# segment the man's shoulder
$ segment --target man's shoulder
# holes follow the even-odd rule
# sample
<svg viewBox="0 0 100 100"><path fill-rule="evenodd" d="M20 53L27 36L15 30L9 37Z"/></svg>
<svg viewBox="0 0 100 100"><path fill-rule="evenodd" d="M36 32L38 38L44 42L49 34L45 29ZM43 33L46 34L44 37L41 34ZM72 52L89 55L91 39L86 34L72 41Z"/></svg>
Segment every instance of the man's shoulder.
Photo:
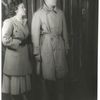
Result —
<svg viewBox="0 0 100 100"><path fill-rule="evenodd" d="M62 10L57 7L56 9L58 13L63 14L64 14L63 10Z"/></svg>
<svg viewBox="0 0 100 100"><path fill-rule="evenodd" d="M33 14L37 16L38 16L42 14L43 11L42 8L40 8Z"/></svg>

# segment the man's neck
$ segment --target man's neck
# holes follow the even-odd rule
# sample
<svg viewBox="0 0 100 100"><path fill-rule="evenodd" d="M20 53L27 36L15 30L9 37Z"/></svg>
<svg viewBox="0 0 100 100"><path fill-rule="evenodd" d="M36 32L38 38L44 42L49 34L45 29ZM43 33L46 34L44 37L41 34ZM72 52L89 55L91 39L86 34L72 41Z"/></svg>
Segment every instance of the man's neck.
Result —
<svg viewBox="0 0 100 100"><path fill-rule="evenodd" d="M57 7L55 6L54 8L50 8L45 2L43 6L47 11L55 11L53 12L57 13Z"/></svg>

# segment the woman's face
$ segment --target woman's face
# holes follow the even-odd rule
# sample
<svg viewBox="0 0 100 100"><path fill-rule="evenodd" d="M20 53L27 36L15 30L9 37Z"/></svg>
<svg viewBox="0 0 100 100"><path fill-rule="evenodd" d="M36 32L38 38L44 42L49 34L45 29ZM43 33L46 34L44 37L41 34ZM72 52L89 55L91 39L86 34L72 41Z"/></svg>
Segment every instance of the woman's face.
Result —
<svg viewBox="0 0 100 100"><path fill-rule="evenodd" d="M56 6L57 2L57 0L45 0L45 2L48 6L48 7L52 9Z"/></svg>
<svg viewBox="0 0 100 100"><path fill-rule="evenodd" d="M21 15L24 16L26 15L26 9L23 3L22 3L18 5L18 9L17 9L16 13Z"/></svg>

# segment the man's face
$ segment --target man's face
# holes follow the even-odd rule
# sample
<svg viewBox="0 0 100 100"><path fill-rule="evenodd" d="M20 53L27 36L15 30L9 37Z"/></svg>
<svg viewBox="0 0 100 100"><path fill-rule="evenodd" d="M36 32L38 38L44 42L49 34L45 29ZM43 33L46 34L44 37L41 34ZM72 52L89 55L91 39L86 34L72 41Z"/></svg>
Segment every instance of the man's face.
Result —
<svg viewBox="0 0 100 100"><path fill-rule="evenodd" d="M53 9L56 5L57 4L57 0L45 0L45 2L49 8Z"/></svg>

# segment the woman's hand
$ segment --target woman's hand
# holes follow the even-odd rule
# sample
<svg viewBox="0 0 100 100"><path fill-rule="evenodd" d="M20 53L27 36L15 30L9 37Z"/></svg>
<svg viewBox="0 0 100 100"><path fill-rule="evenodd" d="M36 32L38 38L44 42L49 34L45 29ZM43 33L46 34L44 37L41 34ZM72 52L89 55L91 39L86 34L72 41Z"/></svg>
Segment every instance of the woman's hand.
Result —
<svg viewBox="0 0 100 100"><path fill-rule="evenodd" d="M21 40L15 39L11 40L13 41L11 45L9 46L14 49L18 49L20 44L21 44Z"/></svg>

